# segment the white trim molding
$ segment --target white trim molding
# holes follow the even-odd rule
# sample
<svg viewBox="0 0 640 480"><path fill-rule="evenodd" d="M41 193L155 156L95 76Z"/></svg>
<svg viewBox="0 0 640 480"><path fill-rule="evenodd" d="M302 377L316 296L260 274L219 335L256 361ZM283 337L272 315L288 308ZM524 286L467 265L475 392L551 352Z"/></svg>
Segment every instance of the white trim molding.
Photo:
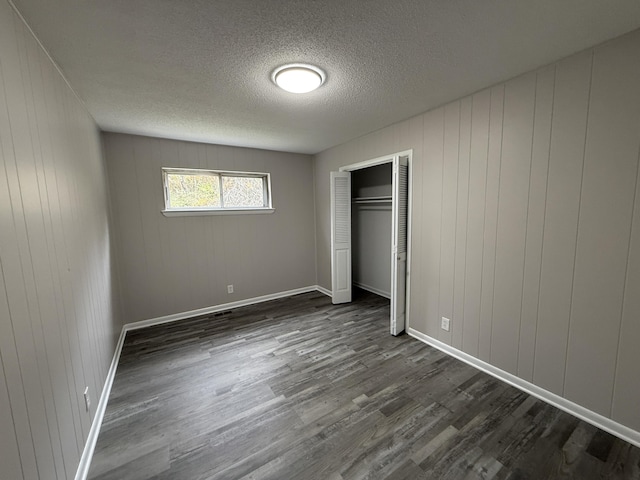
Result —
<svg viewBox="0 0 640 480"><path fill-rule="evenodd" d="M384 291L375 287L374 287L364 284L357 282L353 282L353 286L367 291L383 297L389 299L391 299L391 295L389 291Z"/></svg>
<svg viewBox="0 0 640 480"><path fill-rule="evenodd" d="M276 293L218 305L145 320L126 324L122 328L115 350L114 354L97 407L76 473L75 480L86 480L101 427L120 358L127 331L135 330L151 326L183 320L204 315L228 310L244 306L252 305L309 292L317 291L331 297L331 292L319 285L315 285Z"/></svg>
<svg viewBox="0 0 640 480"><path fill-rule="evenodd" d="M218 305L159 317L126 324L123 328L127 331L143 328L150 326L157 325L220 312L240 307L251 305L300 294L307 293L320 290L316 285L276 293Z"/></svg>
<svg viewBox="0 0 640 480"><path fill-rule="evenodd" d="M332 291L319 285L317 285L316 288L317 291L327 296L332 297Z"/></svg>
<svg viewBox="0 0 640 480"><path fill-rule="evenodd" d="M256 214L270 214L275 212L275 208L252 208L236 209L229 208L225 209L203 209L195 210L197 209L185 210L176 209L170 210L162 210L161 212L165 217L184 216L201 216L224 215L233 215Z"/></svg>
<svg viewBox="0 0 640 480"><path fill-rule="evenodd" d="M582 420L595 426L640 448L640 432L634 430L562 397L470 355L414 329L410 327L406 332L413 337L498 379Z"/></svg>
<svg viewBox="0 0 640 480"><path fill-rule="evenodd" d="M119 361L126 334L126 331L123 326L115 350L114 354L103 388L90 429L80 460L78 468L75 476L75 480L85 480L87 477L102 423L114 379Z"/></svg>
<svg viewBox="0 0 640 480"><path fill-rule="evenodd" d="M348 171L352 171L379 165L393 162L394 157L407 156L411 162L411 160L413 153L413 149L410 149L398 152L387 155L385 155L371 159L348 165L340 167L339 170L341 172Z"/></svg>

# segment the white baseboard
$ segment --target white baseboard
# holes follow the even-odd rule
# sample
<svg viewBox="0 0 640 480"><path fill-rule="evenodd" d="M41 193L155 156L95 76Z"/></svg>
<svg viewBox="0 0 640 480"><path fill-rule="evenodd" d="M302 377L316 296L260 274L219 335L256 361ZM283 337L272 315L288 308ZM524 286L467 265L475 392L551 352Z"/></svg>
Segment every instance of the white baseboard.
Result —
<svg viewBox="0 0 640 480"><path fill-rule="evenodd" d="M74 480L86 480L102 423L119 361L126 334L129 331L181 320L240 307L257 304L272 300L315 291L331 296L331 292L321 286L313 286L305 287L252 298L175 314L125 324L122 328L115 350L114 354L97 407L90 430L79 464Z"/></svg>
<svg viewBox="0 0 640 480"><path fill-rule="evenodd" d="M102 391L85 445L83 451L75 477L75 480L85 480L88 474L92 458L105 412L118 364L124 341L127 331L123 328L118 339L113 357Z"/></svg>
<svg viewBox="0 0 640 480"><path fill-rule="evenodd" d="M391 295L390 292L380 290L380 289L364 284L357 282L353 282L353 285L359 288L370 292L388 299L391 299Z"/></svg>
<svg viewBox="0 0 640 480"><path fill-rule="evenodd" d="M128 331L181 320L228 310L240 307L251 305L300 294L319 290L318 286L310 286L247 299L189 311L154 318L126 324L124 328Z"/></svg>
<svg viewBox="0 0 640 480"><path fill-rule="evenodd" d="M580 419L614 435L640 448L640 432L634 430L562 397L483 361L424 334L410 327L407 333L411 336L488 374L502 381L552 405Z"/></svg>
<svg viewBox="0 0 640 480"><path fill-rule="evenodd" d="M332 291L323 287L319 285L317 285L316 288L320 293L322 293L327 296L332 297Z"/></svg>

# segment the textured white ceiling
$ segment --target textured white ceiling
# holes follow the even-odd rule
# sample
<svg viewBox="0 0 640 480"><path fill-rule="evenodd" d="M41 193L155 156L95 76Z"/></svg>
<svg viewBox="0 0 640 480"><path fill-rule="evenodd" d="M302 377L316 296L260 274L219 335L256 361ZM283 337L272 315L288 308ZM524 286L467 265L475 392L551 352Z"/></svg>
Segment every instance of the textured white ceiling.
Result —
<svg viewBox="0 0 640 480"><path fill-rule="evenodd" d="M103 130L305 153L314 153L383 127L640 27L640 1L634 0L12 0L67 77ZM297 96L277 89L269 78L274 68L289 62L313 63L327 71L327 82L318 91Z"/></svg>

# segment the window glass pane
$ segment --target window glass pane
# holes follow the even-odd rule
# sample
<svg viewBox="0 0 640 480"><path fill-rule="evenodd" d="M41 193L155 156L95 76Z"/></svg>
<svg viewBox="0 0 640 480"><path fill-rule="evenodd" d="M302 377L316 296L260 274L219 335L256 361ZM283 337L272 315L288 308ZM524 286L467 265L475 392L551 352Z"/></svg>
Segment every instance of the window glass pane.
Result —
<svg viewBox="0 0 640 480"><path fill-rule="evenodd" d="M180 174L171 173L167 175L170 200L169 208L182 208L189 207L196 208L221 207L219 177L215 175Z"/></svg>
<svg viewBox="0 0 640 480"><path fill-rule="evenodd" d="M244 207L264 207L264 197L263 178L249 177L244 177L222 176L224 204L225 208Z"/></svg>

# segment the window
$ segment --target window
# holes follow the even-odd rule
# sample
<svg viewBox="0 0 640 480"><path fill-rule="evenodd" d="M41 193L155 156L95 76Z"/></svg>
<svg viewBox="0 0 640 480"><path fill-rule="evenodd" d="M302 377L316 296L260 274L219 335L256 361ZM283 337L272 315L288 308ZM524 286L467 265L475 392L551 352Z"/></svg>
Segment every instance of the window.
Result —
<svg viewBox="0 0 640 480"><path fill-rule="evenodd" d="M195 169L163 168L165 208L162 212L166 215L192 215L242 213L269 213L273 212L271 200L270 183L270 177L268 173L219 171L212 170Z"/></svg>

